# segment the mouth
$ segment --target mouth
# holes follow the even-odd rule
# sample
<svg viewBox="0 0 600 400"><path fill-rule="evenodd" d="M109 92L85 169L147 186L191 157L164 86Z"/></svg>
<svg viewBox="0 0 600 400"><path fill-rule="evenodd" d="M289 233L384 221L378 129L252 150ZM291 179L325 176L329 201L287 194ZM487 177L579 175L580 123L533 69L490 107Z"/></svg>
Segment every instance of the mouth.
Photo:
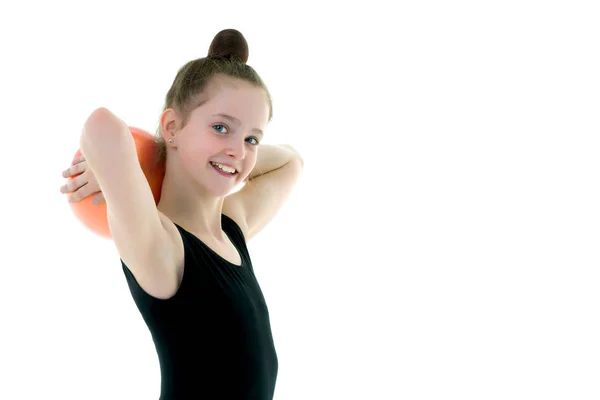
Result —
<svg viewBox="0 0 600 400"><path fill-rule="evenodd" d="M220 174L227 177L232 177L237 175L238 174L237 170L231 167L217 163L213 162L210 162L211 166Z"/></svg>

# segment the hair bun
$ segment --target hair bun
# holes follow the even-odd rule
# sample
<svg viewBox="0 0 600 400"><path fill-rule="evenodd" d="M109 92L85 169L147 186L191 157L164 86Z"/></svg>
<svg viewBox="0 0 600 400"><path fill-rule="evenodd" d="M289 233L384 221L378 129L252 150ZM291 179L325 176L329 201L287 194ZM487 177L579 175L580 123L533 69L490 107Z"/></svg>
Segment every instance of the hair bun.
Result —
<svg viewBox="0 0 600 400"><path fill-rule="evenodd" d="M238 31L234 29L226 29L219 32L214 38L209 48L208 57L215 58L238 59L244 63L246 63L248 59L249 51L247 42L243 35Z"/></svg>

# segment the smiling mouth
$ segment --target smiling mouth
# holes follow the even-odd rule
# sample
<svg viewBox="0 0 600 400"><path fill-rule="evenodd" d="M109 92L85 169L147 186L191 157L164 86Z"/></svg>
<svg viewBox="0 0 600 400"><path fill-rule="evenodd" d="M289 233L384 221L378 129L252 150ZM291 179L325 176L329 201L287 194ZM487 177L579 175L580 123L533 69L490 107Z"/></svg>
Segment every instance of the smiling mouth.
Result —
<svg viewBox="0 0 600 400"><path fill-rule="evenodd" d="M233 168L219 164L220 163L210 162L210 163L216 171L223 175L228 176L234 176L239 172Z"/></svg>

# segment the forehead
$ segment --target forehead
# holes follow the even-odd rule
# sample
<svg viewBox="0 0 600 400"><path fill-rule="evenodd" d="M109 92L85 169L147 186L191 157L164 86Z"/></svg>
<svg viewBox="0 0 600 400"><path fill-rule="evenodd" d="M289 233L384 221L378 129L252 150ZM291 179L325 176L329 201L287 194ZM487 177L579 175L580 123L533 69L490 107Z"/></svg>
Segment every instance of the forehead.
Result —
<svg viewBox="0 0 600 400"><path fill-rule="evenodd" d="M266 92L260 87L255 86L248 82L228 77L214 77L209 83L201 96L201 105L196 111L203 116L221 113L231 115L241 120L246 123L265 125L267 121L269 112Z"/></svg>

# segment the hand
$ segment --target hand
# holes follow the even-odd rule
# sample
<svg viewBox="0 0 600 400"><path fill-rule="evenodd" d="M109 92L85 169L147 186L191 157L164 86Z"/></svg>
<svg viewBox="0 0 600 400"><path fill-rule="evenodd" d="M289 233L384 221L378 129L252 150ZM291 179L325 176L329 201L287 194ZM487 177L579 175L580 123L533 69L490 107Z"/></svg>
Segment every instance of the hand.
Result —
<svg viewBox="0 0 600 400"><path fill-rule="evenodd" d="M73 193L69 198L69 202L77 202L91 195L95 195L92 201L93 204L101 204L106 202L97 181L91 170L87 169L87 163L84 156L81 156L75 159L70 167L66 170L62 172L62 177L67 178L79 175L61 187L60 192L66 194Z"/></svg>

